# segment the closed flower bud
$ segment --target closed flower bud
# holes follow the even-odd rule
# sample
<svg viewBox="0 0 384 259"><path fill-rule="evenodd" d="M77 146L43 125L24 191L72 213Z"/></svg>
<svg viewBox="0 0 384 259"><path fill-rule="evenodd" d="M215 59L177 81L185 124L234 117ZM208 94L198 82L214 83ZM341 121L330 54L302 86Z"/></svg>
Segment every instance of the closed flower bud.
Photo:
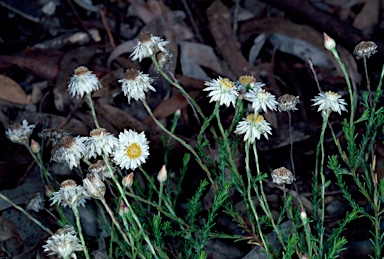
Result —
<svg viewBox="0 0 384 259"><path fill-rule="evenodd" d="M103 199L106 191L106 188L104 182L99 178L98 174L89 174L89 172L84 180L83 178L83 185L86 189L91 197L97 199Z"/></svg>
<svg viewBox="0 0 384 259"><path fill-rule="evenodd" d="M40 144L33 139L31 139L31 148L33 153L37 153L40 152Z"/></svg>
<svg viewBox="0 0 384 259"><path fill-rule="evenodd" d="M134 178L134 174L132 171L131 173L124 177L122 181L123 186L128 187L128 188L132 186Z"/></svg>
<svg viewBox="0 0 384 259"><path fill-rule="evenodd" d="M300 218L305 225L307 222L307 215L304 209L302 207L300 214Z"/></svg>
<svg viewBox="0 0 384 259"><path fill-rule="evenodd" d="M164 164L158 174L157 179L160 183L164 183L167 179L167 172L166 167Z"/></svg>
<svg viewBox="0 0 384 259"><path fill-rule="evenodd" d="M324 46L327 50L331 50L335 49L336 45L336 42L329 36L325 33L324 34Z"/></svg>

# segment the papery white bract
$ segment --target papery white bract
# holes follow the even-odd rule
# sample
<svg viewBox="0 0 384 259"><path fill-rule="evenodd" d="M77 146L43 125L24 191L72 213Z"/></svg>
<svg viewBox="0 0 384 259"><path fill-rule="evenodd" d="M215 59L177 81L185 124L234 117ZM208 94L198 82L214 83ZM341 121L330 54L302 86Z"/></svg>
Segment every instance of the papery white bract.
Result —
<svg viewBox="0 0 384 259"><path fill-rule="evenodd" d="M268 138L268 134L272 135L270 124L266 121L262 115L254 114L250 114L245 118L241 121L238 124L234 133L239 134L245 134L244 139L244 141L248 141L252 144L254 143L255 139L260 139L261 135L263 135L267 140Z"/></svg>
<svg viewBox="0 0 384 259"><path fill-rule="evenodd" d="M74 74L71 78L68 84L68 88L69 92L72 97L78 97L76 98L82 97L86 94L91 94L92 92L97 90L102 87L96 75L92 74L92 71L89 71L88 68L84 67L85 66L80 66L74 70Z"/></svg>
<svg viewBox="0 0 384 259"><path fill-rule="evenodd" d="M202 90L205 91L210 91L210 92L207 97L211 97L210 102L219 102L220 106L224 104L227 108L231 103L234 107L235 105L238 94L237 90L233 82L227 78L224 78L218 77L218 79L214 79L205 83L208 87Z"/></svg>
<svg viewBox="0 0 384 259"><path fill-rule="evenodd" d="M76 184L76 182L72 180L66 180L61 183L61 187L58 191L53 193L53 195L50 200L52 200L52 205L56 203L59 205L63 205L63 207L69 206L70 207L81 206L79 205L84 206L87 198L88 200L90 197L88 193L84 187Z"/></svg>
<svg viewBox="0 0 384 259"><path fill-rule="evenodd" d="M346 103L344 99L341 98L341 96L334 92L330 91L326 92L322 92L312 100L315 103L311 106L319 106L318 111L327 111L329 110L340 113L341 115L341 111L348 111L345 107Z"/></svg>
<svg viewBox="0 0 384 259"><path fill-rule="evenodd" d="M55 145L52 150L52 154L51 159L52 160L59 163L64 163L68 164L69 168L78 167L80 163L80 159L84 156L85 152L85 147L84 142L88 137L80 137L64 136L61 140L59 144Z"/></svg>
<svg viewBox="0 0 384 259"><path fill-rule="evenodd" d="M149 148L147 139L144 132L138 133L132 130L125 130L119 134L119 144L115 151L113 155L114 157L114 161L123 169L130 169L134 170L135 169L145 162L149 154Z"/></svg>
<svg viewBox="0 0 384 259"><path fill-rule="evenodd" d="M144 100L146 96L145 94L150 90L156 92L156 90L151 84L153 83L153 79L148 76L150 75L144 74L142 72L135 69L128 69L125 73L125 78L117 81L122 84L122 89L125 95L128 99L129 104L131 99L140 100Z"/></svg>
<svg viewBox="0 0 384 259"><path fill-rule="evenodd" d="M18 123L11 124L9 129L5 132L8 139L9 139L14 143L26 145L30 144L29 143L29 138L33 132L33 128L34 129L36 125L34 124L28 125L28 121L24 120L23 119L22 124Z"/></svg>
<svg viewBox="0 0 384 259"><path fill-rule="evenodd" d="M150 33L148 32L144 32L140 34L138 38L139 40L138 44L134 47L134 50L130 56L134 62L137 58L140 62L144 58L150 57L154 54L158 52L159 51L166 52L168 51L164 48L169 42L170 41L165 41L159 37L158 36L154 36Z"/></svg>
<svg viewBox="0 0 384 259"><path fill-rule="evenodd" d="M253 89L251 90L245 94L245 99L251 103L255 113L259 113L262 109L265 112L267 112L267 108L271 109L272 110L276 110L277 104L278 104L274 95L271 94L263 89Z"/></svg>
<svg viewBox="0 0 384 259"><path fill-rule="evenodd" d="M106 129L102 128L97 128L99 129L95 129L90 132L90 137L85 139L84 143L85 145L85 155L88 159L99 156L103 154L107 155L107 156L111 154L113 149L118 146L118 139L110 133L107 132Z"/></svg>

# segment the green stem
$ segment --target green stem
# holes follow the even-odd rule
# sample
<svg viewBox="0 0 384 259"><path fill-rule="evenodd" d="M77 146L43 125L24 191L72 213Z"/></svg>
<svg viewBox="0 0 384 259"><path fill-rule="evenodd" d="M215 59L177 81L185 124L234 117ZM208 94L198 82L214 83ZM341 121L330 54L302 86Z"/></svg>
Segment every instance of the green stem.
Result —
<svg viewBox="0 0 384 259"><path fill-rule="evenodd" d="M90 258L87 247L85 241L82 231L82 229L81 225L79 212L77 206L77 205L73 206L72 205L72 209L74 213L76 220L76 225L78 229L78 233L82 244L84 248L84 253L86 258L89 259L91 259Z"/></svg>
<svg viewBox="0 0 384 259"><path fill-rule="evenodd" d="M90 93L87 93L86 96L86 98L88 102L89 108L90 106L92 116L95 124L96 128L100 128L100 125L99 125L95 111L95 109L93 103L92 98Z"/></svg>

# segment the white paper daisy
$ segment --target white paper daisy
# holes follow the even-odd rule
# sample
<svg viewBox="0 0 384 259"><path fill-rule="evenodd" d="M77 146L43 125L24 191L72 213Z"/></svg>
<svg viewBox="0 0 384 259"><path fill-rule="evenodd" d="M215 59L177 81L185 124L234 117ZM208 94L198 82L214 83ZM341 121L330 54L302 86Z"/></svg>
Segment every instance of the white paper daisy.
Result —
<svg viewBox="0 0 384 259"><path fill-rule="evenodd" d="M75 231L72 226L70 231L65 229L65 228L60 229L53 235L47 239L46 243L43 247L45 252L49 255L57 255L61 258L77 258L75 251L83 251L84 247L80 243L79 239L76 235ZM68 229L70 228L67 226Z"/></svg>
<svg viewBox="0 0 384 259"><path fill-rule="evenodd" d="M272 110L276 110L277 104L278 104L274 95L271 94L263 89L253 89L251 90L245 94L245 99L251 103L255 113L259 113L262 109L265 112L267 112L267 108L271 109Z"/></svg>
<svg viewBox="0 0 384 259"><path fill-rule="evenodd" d="M262 115L256 115L252 113L245 118L241 121L238 124L234 133L239 134L245 134L244 139L244 141L249 141L252 145L257 137L258 141L259 140L262 134L267 140L268 138L268 134L272 135L270 124L266 121Z"/></svg>
<svg viewBox="0 0 384 259"><path fill-rule="evenodd" d="M132 59L134 61L138 59L140 63L143 58L151 57L154 54L158 52L159 51L166 52L168 51L164 48L169 42L170 41L165 41L159 37L157 36L153 36L151 33L147 32L143 32L145 33L141 33L138 37L139 41L138 43L134 48L134 50L130 56Z"/></svg>
<svg viewBox="0 0 384 259"><path fill-rule="evenodd" d="M66 180L61 183L61 186L59 190L59 191L53 193L52 197L49 199L52 200L52 205L56 203L59 205L63 205L63 207L70 206L68 207L82 206L84 207L86 200L86 199L90 199L90 197L88 193L84 187L76 184L76 182L72 180Z"/></svg>
<svg viewBox="0 0 384 259"><path fill-rule="evenodd" d="M92 71L89 71L88 68L84 67L85 66L80 66L74 70L74 74L71 78L68 84L68 89L71 96L74 97L76 96L77 98L82 97L86 94L91 94L92 92L97 90L102 87L96 75L92 74Z"/></svg>
<svg viewBox="0 0 384 259"><path fill-rule="evenodd" d="M153 79L150 78L148 74L143 74L142 72L135 69L128 69L125 73L125 78L117 81L122 84L122 89L125 95L128 99L129 104L131 99L140 100L144 100L146 96L145 94L150 90L156 92L156 90L151 84L153 83Z"/></svg>
<svg viewBox="0 0 384 259"><path fill-rule="evenodd" d="M6 131L6 135L8 139L9 139L14 143L26 145L30 144L29 143L29 138L33 132L33 128L34 129L36 125L34 124L28 125L28 121L24 120L23 119L22 124L18 123L11 124L9 129Z"/></svg>
<svg viewBox="0 0 384 259"><path fill-rule="evenodd" d="M84 143L85 145L85 156L89 159L93 157L96 158L97 156L101 156L103 154L107 155L107 156L111 154L113 149L118 146L118 139L110 133L107 132L106 129L102 128L97 128L99 129L95 129L90 132L90 137L85 139Z"/></svg>
<svg viewBox="0 0 384 259"><path fill-rule="evenodd" d="M149 155L149 148L147 139L144 132L138 133L132 130L125 130L119 134L119 145L114 152L114 161L123 169L130 169L134 170L138 167L143 163L145 163L145 161Z"/></svg>
<svg viewBox="0 0 384 259"><path fill-rule="evenodd" d="M65 136L61 139L60 143L54 146L51 153L52 153L51 160L60 163L67 163L70 169L71 169L80 165L80 159L84 156L85 152L85 148L84 141L88 138L84 137L79 137Z"/></svg>
<svg viewBox="0 0 384 259"><path fill-rule="evenodd" d="M329 110L340 113L341 115L341 111L348 111L345 107L346 103L344 99L341 98L341 96L334 92L330 91L324 93L322 92L312 100L315 103L311 106L315 106L317 105L319 106L318 111L325 111Z"/></svg>
<svg viewBox="0 0 384 259"><path fill-rule="evenodd" d="M209 87L206 88L202 90L205 91L210 91L210 92L207 97L211 97L210 102L219 102L220 105L226 105L227 108L231 103L234 107L235 106L236 100L238 93L234 83L230 80L228 78L224 78L218 77L218 79L214 79L208 82L205 82L205 85Z"/></svg>

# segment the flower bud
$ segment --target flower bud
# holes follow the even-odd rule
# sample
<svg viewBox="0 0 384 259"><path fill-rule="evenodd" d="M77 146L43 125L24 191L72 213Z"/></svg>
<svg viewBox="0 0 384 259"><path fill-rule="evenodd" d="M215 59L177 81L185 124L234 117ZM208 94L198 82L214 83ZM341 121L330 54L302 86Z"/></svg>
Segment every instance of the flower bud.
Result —
<svg viewBox="0 0 384 259"><path fill-rule="evenodd" d="M134 174L132 171L131 173L124 177L122 181L123 186L126 187L130 188L132 186L134 178Z"/></svg>
<svg viewBox="0 0 384 259"><path fill-rule="evenodd" d="M331 51L331 50L335 49L336 45L336 42L329 36L325 33L323 33L324 37L324 46L326 49Z"/></svg>
<svg viewBox="0 0 384 259"><path fill-rule="evenodd" d="M106 188L104 182L99 178L98 174L89 174L89 172L84 180L83 178L83 186L84 186L91 197L97 199L103 199L106 191Z"/></svg>
<svg viewBox="0 0 384 259"><path fill-rule="evenodd" d="M164 183L167 179L167 172L166 167L164 164L158 174L157 179L160 183Z"/></svg>
<svg viewBox="0 0 384 259"><path fill-rule="evenodd" d="M37 153L40 152L40 144L33 139L31 139L31 148L33 153Z"/></svg>
<svg viewBox="0 0 384 259"><path fill-rule="evenodd" d="M301 207L300 218L305 225L307 222L307 215L304 209L302 208Z"/></svg>

